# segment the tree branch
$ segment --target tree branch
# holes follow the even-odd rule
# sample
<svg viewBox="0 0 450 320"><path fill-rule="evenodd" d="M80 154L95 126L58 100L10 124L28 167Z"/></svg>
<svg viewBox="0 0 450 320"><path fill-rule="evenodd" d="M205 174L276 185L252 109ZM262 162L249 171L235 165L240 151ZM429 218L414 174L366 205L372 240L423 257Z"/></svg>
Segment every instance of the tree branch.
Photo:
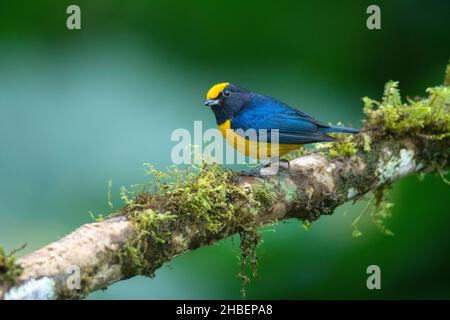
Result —
<svg viewBox="0 0 450 320"><path fill-rule="evenodd" d="M233 183L254 198L254 189L269 186L274 197L270 203L260 205L257 210L248 215L248 206L239 206L236 199L231 199L231 205L236 204L233 217L244 216L251 218L238 224L232 219L222 221L221 232L203 232L204 225L199 224L199 220L179 215L166 220L161 224L148 224L145 254L146 264L145 273L150 274L164 263L179 255L227 237L251 226L259 227L292 218L315 221L322 215L332 214L335 208L348 201L356 200L367 193L394 182L410 174L447 169L450 162L450 138L444 134L435 139L428 134L404 130L396 132L376 127L376 115L368 113L371 118L367 121L364 132L353 137L355 152L347 156L330 156L328 149L317 150L290 161L290 169L282 169L277 175L265 177L254 177L235 173ZM103 221L84 225L65 237L17 260L23 271L13 284L0 284L0 299L69 299L82 298L117 281L126 279L142 273L141 261L135 261L132 255L118 254L128 249L141 232L130 214L123 214ZM79 267L81 281L79 289L70 289L71 273ZM158 207L139 208L143 212L150 210L158 211ZM443 103L448 109L448 100ZM163 195L161 200L170 200ZM165 239L159 242L154 239Z"/></svg>

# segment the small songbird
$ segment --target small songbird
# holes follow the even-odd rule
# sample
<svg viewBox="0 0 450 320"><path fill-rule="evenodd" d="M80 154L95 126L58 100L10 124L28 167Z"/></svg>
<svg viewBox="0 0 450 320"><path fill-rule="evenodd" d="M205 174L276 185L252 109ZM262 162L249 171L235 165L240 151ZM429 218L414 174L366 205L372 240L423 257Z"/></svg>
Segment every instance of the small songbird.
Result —
<svg viewBox="0 0 450 320"><path fill-rule="evenodd" d="M303 112L275 99L259 94L251 92L239 86L228 83L220 83L213 86L207 93L205 105L210 107L214 113L218 127L227 142L240 152L248 156L259 159L267 159L273 157L280 157L289 152L299 148L304 144L320 142L329 142L335 139L326 133L359 133L357 129L339 126L331 126L320 122ZM276 129L278 140L272 143L271 134ZM253 128L253 134L247 135L242 133Z"/></svg>

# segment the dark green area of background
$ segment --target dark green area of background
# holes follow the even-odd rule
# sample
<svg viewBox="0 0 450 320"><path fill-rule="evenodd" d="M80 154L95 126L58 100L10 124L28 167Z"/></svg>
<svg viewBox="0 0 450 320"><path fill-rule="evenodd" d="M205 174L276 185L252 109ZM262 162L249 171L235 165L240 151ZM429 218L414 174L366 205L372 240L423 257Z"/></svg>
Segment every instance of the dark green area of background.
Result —
<svg viewBox="0 0 450 320"><path fill-rule="evenodd" d="M228 81L276 97L305 111L326 122L361 125L361 96L379 98L386 80L399 80L403 96L425 95L425 88L441 83L445 66L450 56L450 3L446 1L176 1L5 1L0 2L0 242L10 249L28 243L26 253L57 239L77 226L90 220L88 212L107 213L107 180L113 179L114 205L121 206L117 193L120 186L144 181L142 163L150 162L161 168L170 165L171 133L176 128L192 129L194 120L202 120L205 128L214 127L213 114L202 105L205 93L213 83ZM450 189L434 175L422 181L410 176L393 186L393 217L387 224L396 233L394 237L383 236L367 219L362 224L363 238L351 238L351 224L365 203L348 204L338 209L334 216L320 218L307 233L296 220L262 230L264 242L260 249L260 273L248 288L248 298L450 298L450 232ZM158 271L155 279L136 278L113 285L106 291L93 294L93 298L239 298L238 262L238 240L234 238L180 257ZM369 291L366 287L366 267L372 264L380 265L382 273L382 291ZM82 14L82 31L70 31L65 27L68 4L79 4ZM366 7L377 3L381 8L382 30L371 31L366 28Z"/></svg>

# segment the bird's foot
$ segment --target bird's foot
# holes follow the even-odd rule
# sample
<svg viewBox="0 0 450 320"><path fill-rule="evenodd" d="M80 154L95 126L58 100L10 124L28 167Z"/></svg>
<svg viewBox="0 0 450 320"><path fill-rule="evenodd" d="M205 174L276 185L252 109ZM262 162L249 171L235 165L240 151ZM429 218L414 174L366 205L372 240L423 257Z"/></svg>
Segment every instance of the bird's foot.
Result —
<svg viewBox="0 0 450 320"><path fill-rule="evenodd" d="M285 159L280 159L279 162L281 165L281 167L287 170L291 169L290 168L290 164L289 160Z"/></svg>
<svg viewBox="0 0 450 320"><path fill-rule="evenodd" d="M245 172L242 174L249 176L259 177L270 176L278 174L280 168L287 170L289 170L290 166L290 162L286 159L280 159L277 161L270 161L262 164L258 166L249 172Z"/></svg>

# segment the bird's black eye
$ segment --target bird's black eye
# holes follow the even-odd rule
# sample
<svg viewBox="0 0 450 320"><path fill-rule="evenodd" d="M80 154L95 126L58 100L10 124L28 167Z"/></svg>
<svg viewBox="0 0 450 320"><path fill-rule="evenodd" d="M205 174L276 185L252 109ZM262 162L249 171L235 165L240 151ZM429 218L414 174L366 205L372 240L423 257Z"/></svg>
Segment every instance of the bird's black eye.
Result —
<svg viewBox="0 0 450 320"><path fill-rule="evenodd" d="M223 93L224 96L228 97L229 96L231 92L229 90L225 90Z"/></svg>

